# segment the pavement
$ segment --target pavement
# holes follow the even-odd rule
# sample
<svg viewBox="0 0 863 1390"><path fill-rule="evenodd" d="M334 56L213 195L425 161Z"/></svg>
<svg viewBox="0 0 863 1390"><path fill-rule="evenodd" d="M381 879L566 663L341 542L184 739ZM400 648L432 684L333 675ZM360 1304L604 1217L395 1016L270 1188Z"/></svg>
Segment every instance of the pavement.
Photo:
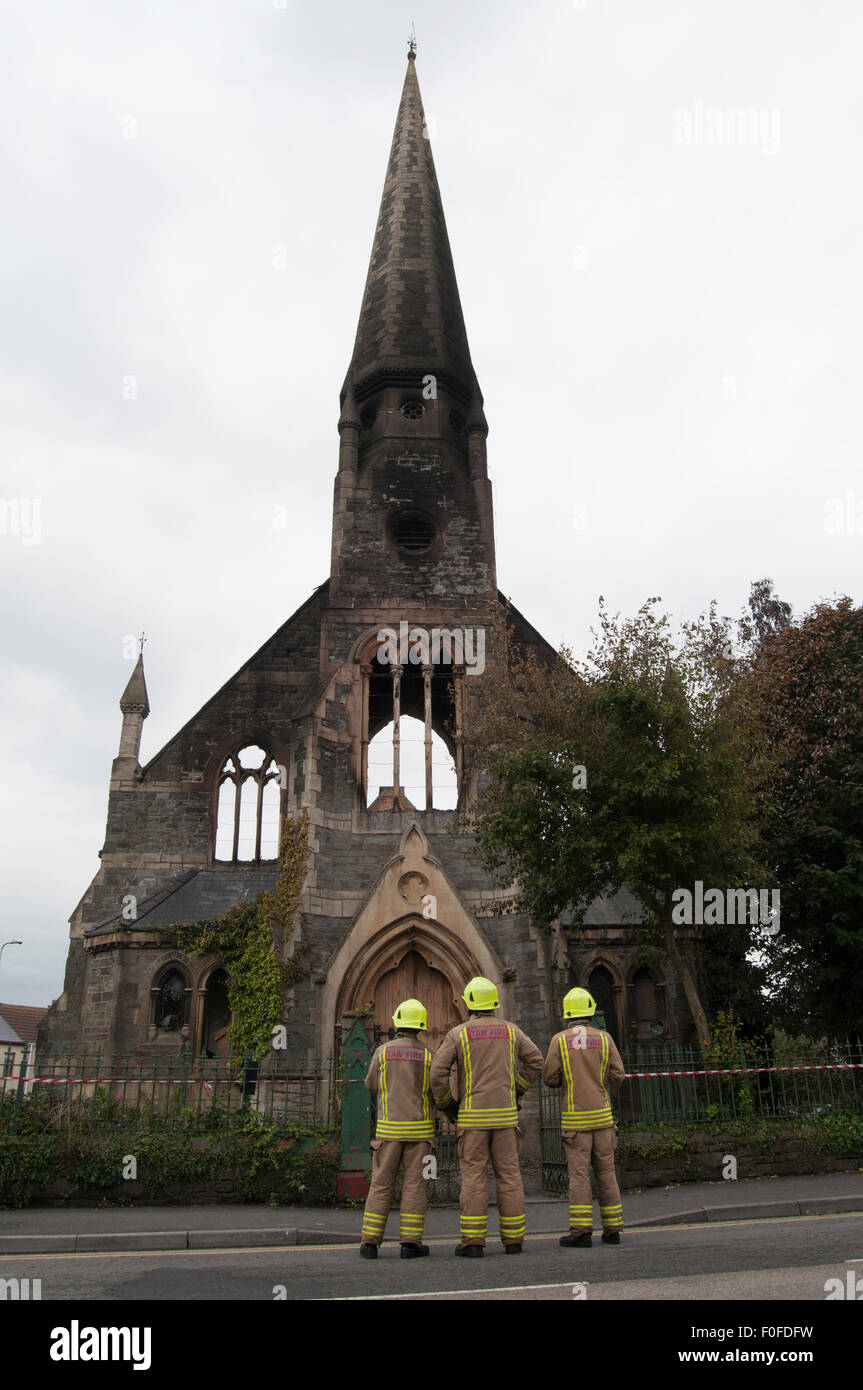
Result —
<svg viewBox="0 0 863 1390"><path fill-rule="evenodd" d="M361 1207L322 1208L225 1204L221 1205L76 1208L39 1208L0 1210L0 1254L30 1254L211 1249L340 1244L359 1241L362 1218ZM851 1172L680 1185L623 1192L624 1217L626 1229L863 1211L863 1169ZM548 1195L526 1199L527 1229L530 1234L563 1233L567 1226L565 1201ZM425 1229L428 1238L458 1237L459 1217L457 1205L429 1209Z"/></svg>

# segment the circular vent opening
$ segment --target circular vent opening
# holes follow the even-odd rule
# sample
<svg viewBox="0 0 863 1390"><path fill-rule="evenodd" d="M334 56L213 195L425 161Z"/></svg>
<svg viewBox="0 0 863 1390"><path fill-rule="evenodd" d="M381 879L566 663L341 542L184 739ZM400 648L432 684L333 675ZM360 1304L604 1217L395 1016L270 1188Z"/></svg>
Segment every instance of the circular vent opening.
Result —
<svg viewBox="0 0 863 1390"><path fill-rule="evenodd" d="M399 550L407 555L418 555L427 552L431 547L436 537L436 527L432 518L423 512L406 511L397 514L391 524L391 534Z"/></svg>
<svg viewBox="0 0 863 1390"><path fill-rule="evenodd" d="M401 407L401 412L404 418L411 421L416 421L422 418L424 414L424 406L419 400L407 400Z"/></svg>

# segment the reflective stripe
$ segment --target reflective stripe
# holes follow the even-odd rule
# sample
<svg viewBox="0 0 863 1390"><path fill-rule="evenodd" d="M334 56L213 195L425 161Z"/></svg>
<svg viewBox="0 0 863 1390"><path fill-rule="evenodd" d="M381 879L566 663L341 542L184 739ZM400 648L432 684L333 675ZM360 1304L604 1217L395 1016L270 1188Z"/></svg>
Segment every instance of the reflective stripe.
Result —
<svg viewBox="0 0 863 1390"><path fill-rule="evenodd" d="M518 1108L514 1105L503 1109L493 1110L474 1110L464 1114L460 1108L458 1118L458 1125L463 1128L486 1129L499 1129L515 1127L518 1122Z"/></svg>
<svg viewBox="0 0 863 1390"><path fill-rule="evenodd" d="M566 1110L561 1113L561 1127L564 1132L600 1129L612 1126L614 1122L610 1104L598 1110L588 1111Z"/></svg>
<svg viewBox="0 0 863 1390"><path fill-rule="evenodd" d="M422 1092L422 1107L423 1119L434 1127L433 1119L431 1113L430 1082L430 1074L432 1057L430 1052L426 1049L423 1069Z"/></svg>
<svg viewBox="0 0 863 1390"><path fill-rule="evenodd" d="M516 1046L515 1031L512 1025L507 1025L509 1035L510 1047L509 1069L510 1081L510 1103L511 1107L515 1107L516 1103L516 1086L515 1082L516 1070Z"/></svg>
<svg viewBox="0 0 863 1390"><path fill-rule="evenodd" d="M379 1087L382 1103L380 1114L380 1119L385 1120L388 1118L388 1096L386 1078L386 1046L383 1046L379 1054Z"/></svg>
<svg viewBox="0 0 863 1390"><path fill-rule="evenodd" d="M379 1244L382 1240L387 1218L386 1215L382 1215L366 1212L363 1218L361 1240L364 1241L368 1238L371 1242Z"/></svg>
<svg viewBox="0 0 863 1390"><path fill-rule="evenodd" d="M618 1204L614 1204L606 1205L600 1204L600 1214L604 1229L614 1229L623 1226L623 1220L622 1205Z"/></svg>
<svg viewBox="0 0 863 1390"><path fill-rule="evenodd" d="M571 1066L565 1033L561 1033L560 1038L559 1045L561 1053L564 1075L567 1089L567 1101L566 1110L572 1111L575 1103L574 1092L574 1086Z"/></svg>
<svg viewBox="0 0 863 1390"><path fill-rule="evenodd" d="M502 1235L507 1235L514 1238L517 1235L524 1236L526 1228L526 1216L524 1214L517 1216L499 1216L499 1228Z"/></svg>
<svg viewBox="0 0 863 1390"><path fill-rule="evenodd" d="M434 1138L434 1121L430 1119L426 1120L406 1121L392 1121L380 1119L376 1128L376 1138L396 1139L404 1141Z"/></svg>
<svg viewBox="0 0 863 1390"><path fill-rule="evenodd" d="M471 1110L472 1080L472 1075L469 1042L466 1028L463 1028L460 1035L465 1072L465 1096L460 1108L460 1116L462 1107L465 1111Z"/></svg>

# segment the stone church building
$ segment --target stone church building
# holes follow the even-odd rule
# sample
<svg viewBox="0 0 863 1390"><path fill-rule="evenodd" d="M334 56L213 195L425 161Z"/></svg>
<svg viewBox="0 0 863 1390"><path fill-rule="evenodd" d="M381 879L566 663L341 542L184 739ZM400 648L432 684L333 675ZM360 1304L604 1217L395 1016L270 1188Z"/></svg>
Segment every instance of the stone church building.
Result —
<svg viewBox="0 0 863 1390"><path fill-rule="evenodd" d="M432 1047L464 1013L459 997L467 978L480 974L499 983L503 1011L544 1049L559 1025L560 999L573 983L592 989L619 1044L691 1037L688 1009L677 981L636 967L627 939L625 895L595 904L585 929L545 935L523 916L494 914L495 891L469 837L452 827L477 796L472 754L473 675L501 657L505 621L518 643L551 653L544 640L498 591L484 401L471 358L412 52L399 107L355 343L341 394L329 578L147 764L139 765L140 735L150 708L141 655L121 700L122 733L111 773L107 826L99 870L73 914L64 989L40 1028L40 1046L68 1053L127 1053L135 1060L191 1054L226 1055L229 1015L224 967L218 960L180 952L172 928L210 920L274 884L280 822L306 809L310 826L309 871L287 955L304 945L307 974L289 990L284 1017L292 1053L308 1064L329 1054L344 1015L369 1010L384 1031L397 1001L415 995L428 1006ZM382 629L402 640L382 653Z"/></svg>

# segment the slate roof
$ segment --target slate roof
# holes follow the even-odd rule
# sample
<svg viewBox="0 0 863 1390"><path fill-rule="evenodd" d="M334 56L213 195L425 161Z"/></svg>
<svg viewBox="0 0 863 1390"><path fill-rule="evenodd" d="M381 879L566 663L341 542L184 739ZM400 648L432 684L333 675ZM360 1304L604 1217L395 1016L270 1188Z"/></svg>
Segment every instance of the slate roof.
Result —
<svg viewBox="0 0 863 1390"><path fill-rule="evenodd" d="M615 894L597 899L592 903L585 916L585 926L631 926L642 919L643 913L638 901L628 889L624 888ZM572 924L572 917L570 913L562 913L561 924L565 929L576 930Z"/></svg>
<svg viewBox="0 0 863 1390"><path fill-rule="evenodd" d="M11 1025L0 1012L0 1045L13 1044L22 1044L24 1040L22 1039ZM1 1006L7 1008L12 1006Z"/></svg>
<svg viewBox="0 0 863 1390"><path fill-rule="evenodd" d="M146 930L167 928L181 924L214 920L232 908L264 891L276 887L277 869L249 867L227 869L188 870L170 880L159 890L140 901L137 906L138 916L133 922L123 923L119 911L84 932L87 937L111 934L119 923L131 930Z"/></svg>

